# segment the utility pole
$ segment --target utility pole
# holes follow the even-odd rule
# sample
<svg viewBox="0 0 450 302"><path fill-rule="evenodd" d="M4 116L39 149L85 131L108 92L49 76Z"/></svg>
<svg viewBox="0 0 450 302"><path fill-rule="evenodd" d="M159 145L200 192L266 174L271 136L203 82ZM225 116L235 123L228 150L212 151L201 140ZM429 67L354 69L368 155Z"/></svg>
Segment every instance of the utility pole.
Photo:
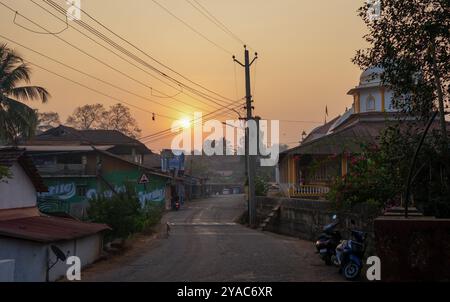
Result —
<svg viewBox="0 0 450 302"><path fill-rule="evenodd" d="M249 222L250 226L256 226L256 199L255 188L256 166L256 155L250 155L250 130L247 125L245 133L246 133L246 139L245 137L246 144L245 148L246 164L248 184L248 208ZM253 114L252 97L251 93L250 72L250 68L254 61L258 58L258 54L256 53L252 61L250 61L249 51L244 44L245 54L245 63L243 64L240 62L233 56L233 60L240 65L245 68L245 75L246 97L246 108L245 106L247 112L246 119L248 121L254 120ZM256 135L259 135L259 129L257 129ZM256 149L258 150L258 145Z"/></svg>

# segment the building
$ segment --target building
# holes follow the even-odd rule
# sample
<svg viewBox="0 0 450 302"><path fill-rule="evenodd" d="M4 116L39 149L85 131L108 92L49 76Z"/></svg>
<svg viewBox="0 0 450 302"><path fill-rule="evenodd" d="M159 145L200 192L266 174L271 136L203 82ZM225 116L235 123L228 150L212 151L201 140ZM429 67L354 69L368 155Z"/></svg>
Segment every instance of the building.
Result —
<svg viewBox="0 0 450 302"><path fill-rule="evenodd" d="M44 193L48 191L33 162L24 149L10 148L1 148L0 153L0 165L9 169L10 178L0 179L0 281L53 281L65 275L68 267L66 263L58 262L54 267L50 268L56 257L52 252L52 246L60 249L67 256L76 256L80 258L82 267L92 263L99 258L103 245L103 231L110 229L104 224L87 223L68 218L54 217L42 214L37 208L37 193Z"/></svg>
<svg viewBox="0 0 450 302"><path fill-rule="evenodd" d="M38 204L40 210L47 213L64 212L77 217L84 217L90 200L100 194L107 196L123 191L128 187L133 188L137 193L142 204L149 202L158 202L165 203L170 197L167 193L168 182L170 182L171 176L158 170L142 165L146 157L154 155L144 144L117 131L103 130L76 130L70 127L60 126L49 130L24 143L21 147L27 150L48 188L48 192L38 194Z"/></svg>
<svg viewBox="0 0 450 302"><path fill-rule="evenodd" d="M316 128L296 147L281 153L279 163L279 180L282 190L291 197L301 197L322 198L329 190L330 184L338 177L346 176L350 164L349 159L351 155L359 153L363 144L376 144L381 131L391 124L395 123L400 114L392 105L393 94L391 90L383 86L381 80L382 68L369 68L361 74L359 84L347 93L353 97L353 103L351 109L347 110L341 115ZM403 116L407 123L408 118Z"/></svg>
<svg viewBox="0 0 450 302"><path fill-rule="evenodd" d="M102 130L98 129L86 130L80 130L66 126L61 125L59 126L48 130L23 143L23 145L36 147L41 146L93 146L101 147L102 150L107 151L128 161L134 162L139 164L143 164L146 156L153 157L154 153L141 142L122 133L116 130ZM76 157L78 158L72 160L72 164L82 164L82 158Z"/></svg>

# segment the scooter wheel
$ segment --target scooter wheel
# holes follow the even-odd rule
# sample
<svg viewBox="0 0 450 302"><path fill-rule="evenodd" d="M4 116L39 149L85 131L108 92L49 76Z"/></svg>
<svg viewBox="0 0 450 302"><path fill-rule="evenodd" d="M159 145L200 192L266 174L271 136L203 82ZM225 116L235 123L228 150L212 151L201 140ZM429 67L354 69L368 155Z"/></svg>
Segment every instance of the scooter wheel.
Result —
<svg viewBox="0 0 450 302"><path fill-rule="evenodd" d="M348 261L344 266L342 270L343 272L344 277L348 280L352 280L351 281L355 280L359 277L361 269L359 265L356 262L352 261Z"/></svg>

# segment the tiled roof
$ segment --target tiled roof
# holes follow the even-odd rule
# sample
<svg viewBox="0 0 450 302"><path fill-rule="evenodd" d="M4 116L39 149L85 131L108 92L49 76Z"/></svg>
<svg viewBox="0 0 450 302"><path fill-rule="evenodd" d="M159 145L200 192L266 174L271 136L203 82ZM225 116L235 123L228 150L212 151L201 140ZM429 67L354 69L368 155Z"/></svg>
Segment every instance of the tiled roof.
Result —
<svg viewBox="0 0 450 302"><path fill-rule="evenodd" d="M10 220L0 221L0 236L9 237L46 243L68 240L85 237L91 235L110 229L107 225L94 223L81 222L77 220L65 218L45 216L35 216Z"/></svg>
<svg viewBox="0 0 450 302"><path fill-rule="evenodd" d="M28 176L32 182L37 192L46 192L48 190L43 181L31 158L26 154L26 150L12 147L5 148L0 148L0 166L10 167L16 162L18 162Z"/></svg>
<svg viewBox="0 0 450 302"><path fill-rule="evenodd" d="M116 130L103 130L99 129L89 130L80 130L70 127L61 125L59 126L48 130L23 143L25 145L61 145L65 144L72 145L76 144L83 145L111 145L116 146L124 145L140 147L147 153L151 152L143 143Z"/></svg>

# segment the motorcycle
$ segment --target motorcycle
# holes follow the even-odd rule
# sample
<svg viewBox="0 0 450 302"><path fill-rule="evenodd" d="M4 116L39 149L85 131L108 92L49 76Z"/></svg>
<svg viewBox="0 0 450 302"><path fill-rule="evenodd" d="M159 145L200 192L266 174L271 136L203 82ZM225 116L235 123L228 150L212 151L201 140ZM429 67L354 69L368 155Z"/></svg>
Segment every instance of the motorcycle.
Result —
<svg viewBox="0 0 450 302"><path fill-rule="evenodd" d="M366 235L363 231L351 230L351 235L352 239L348 240L343 240L336 248L336 255L333 260L335 264L340 267L340 273L342 273L347 280L354 280L358 278L361 272L363 265L363 259L365 251L365 243ZM353 220L351 224L354 224Z"/></svg>
<svg viewBox="0 0 450 302"><path fill-rule="evenodd" d="M336 214L333 217L333 222L323 227L323 231L317 240L315 244L317 252L326 265L332 265L335 257L336 252L336 248L341 241L341 237L340 232L334 229L339 225Z"/></svg>

